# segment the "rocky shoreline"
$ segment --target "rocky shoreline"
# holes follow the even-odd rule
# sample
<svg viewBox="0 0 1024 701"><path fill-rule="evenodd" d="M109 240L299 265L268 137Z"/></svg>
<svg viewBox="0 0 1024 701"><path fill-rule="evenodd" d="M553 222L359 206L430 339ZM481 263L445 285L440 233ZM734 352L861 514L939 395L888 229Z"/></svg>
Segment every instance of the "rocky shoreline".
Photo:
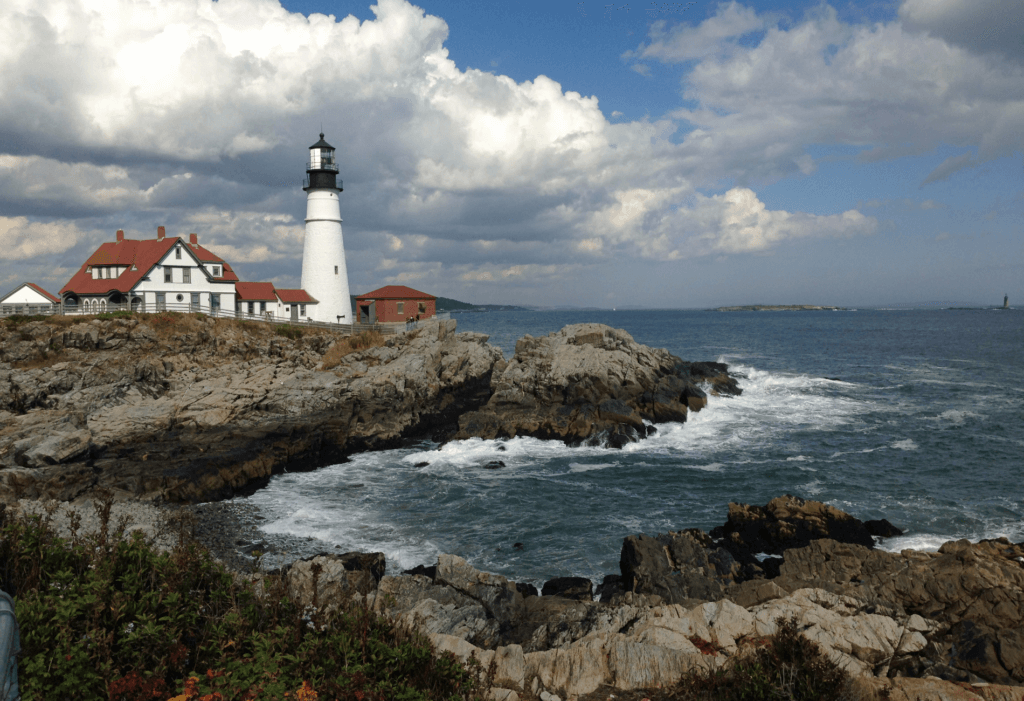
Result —
<svg viewBox="0 0 1024 701"><path fill-rule="evenodd" d="M494 667L492 698L601 699L627 691L671 685L681 674L697 669L716 669L775 632L779 619L793 619L800 631L853 677L857 699L1021 699L1024 691L1024 546L999 539L974 544L964 541L948 542L937 553L879 551L876 540L900 534L888 521L865 522L825 504L784 495L763 506L730 504L726 522L709 533L694 528L657 535L637 534L623 538L619 572L607 575L597 587L588 579L568 577L547 581L542 589L477 570L459 556L446 555L402 574L386 575L382 553L325 553L296 561L280 570L253 575L257 585L267 576L284 576L292 596L305 603L331 607L353 599L381 614L424 630L437 648ZM224 532L223 511L210 505L199 519ZM252 572L252 562L235 548L243 572Z"/></svg>
<svg viewBox="0 0 1024 701"><path fill-rule="evenodd" d="M708 393L737 394L742 390L723 364L690 362L636 343L626 332L595 324L578 324L540 338L523 337L509 361L480 334L456 333L454 321L437 322L357 352L338 353L343 340L324 332L278 334L271 326L207 318L161 316L120 319L61 319L4 325L0 345L0 499L25 511L47 511L57 524L68 528L68 505L88 515L102 499L114 498L114 518L131 518L147 536L168 538L167 518L188 526L225 564L260 587L267 576L283 577L293 597L310 605L335 606L351 600L428 632L436 647L493 669L491 699L589 699L608 690L646 689L671 683L687 670L717 668L773 632L779 618L788 618L858 681L861 698L1022 698L1024 678L1024 545L1002 540L946 543L937 553L880 551L874 540L899 533L888 521L863 522L826 504L782 496L763 506L731 504L725 524L708 532L696 529L624 537L619 569L598 583L571 577L546 582L541 589L477 570L460 558L448 554L404 574L387 574L381 553L329 553L294 561L275 572L259 572L257 559L264 548L257 511L218 501L257 489L276 473L337 463L356 451L390 448L420 436L443 442L454 438L534 436L579 445L623 446L705 407Z"/></svg>

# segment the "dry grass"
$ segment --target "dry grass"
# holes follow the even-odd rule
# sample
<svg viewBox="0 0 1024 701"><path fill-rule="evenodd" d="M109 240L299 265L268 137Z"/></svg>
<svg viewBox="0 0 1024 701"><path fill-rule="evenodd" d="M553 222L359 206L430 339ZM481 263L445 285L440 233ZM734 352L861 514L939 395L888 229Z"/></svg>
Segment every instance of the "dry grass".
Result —
<svg viewBox="0 0 1024 701"><path fill-rule="evenodd" d="M358 334L342 338L335 342L322 357L323 369L327 370L338 366L342 358L354 352L373 347L378 347L384 345L386 341L385 337L379 332L375 330L368 330Z"/></svg>

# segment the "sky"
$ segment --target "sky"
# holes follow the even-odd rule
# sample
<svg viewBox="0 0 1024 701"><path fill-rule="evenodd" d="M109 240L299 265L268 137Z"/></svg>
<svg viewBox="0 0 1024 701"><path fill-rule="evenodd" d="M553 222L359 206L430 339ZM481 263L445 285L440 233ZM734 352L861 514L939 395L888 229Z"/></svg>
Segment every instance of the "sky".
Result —
<svg viewBox="0 0 1024 701"><path fill-rule="evenodd" d="M0 294L30 280L56 293L97 247L123 228L128 238L154 238L160 224L173 236L196 232L201 243L230 262L242 279L298 287L303 247L307 150L321 131L337 150L348 274L353 294L395 283L468 302L551 306L693 308L755 303L872 306L937 302L972 304L1024 303L1024 5L1018 0L932 0L660 2L393 0L7 0L0 4Z"/></svg>

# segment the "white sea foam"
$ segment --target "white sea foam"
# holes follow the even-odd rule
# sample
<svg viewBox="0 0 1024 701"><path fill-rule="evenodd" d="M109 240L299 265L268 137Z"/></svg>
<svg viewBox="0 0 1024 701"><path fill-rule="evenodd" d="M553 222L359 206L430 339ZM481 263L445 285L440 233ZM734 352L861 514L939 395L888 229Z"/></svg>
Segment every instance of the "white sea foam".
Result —
<svg viewBox="0 0 1024 701"><path fill-rule="evenodd" d="M919 446L916 442L911 439L905 439L903 440L896 441L890 445L894 449L908 451L917 450Z"/></svg>
<svg viewBox="0 0 1024 701"><path fill-rule="evenodd" d="M935 552L946 542L959 539L955 536L932 534L913 534L883 539L878 545L879 549L891 552L899 552L905 549L909 549L926 552Z"/></svg>
<svg viewBox="0 0 1024 701"><path fill-rule="evenodd" d="M620 464L616 462L604 463L578 463L574 462L569 464L569 471L575 473L599 470L610 467L614 467Z"/></svg>
<svg viewBox="0 0 1024 701"><path fill-rule="evenodd" d="M791 456L786 458L786 462L809 462L814 460L812 457L804 455L799 455L795 456Z"/></svg>

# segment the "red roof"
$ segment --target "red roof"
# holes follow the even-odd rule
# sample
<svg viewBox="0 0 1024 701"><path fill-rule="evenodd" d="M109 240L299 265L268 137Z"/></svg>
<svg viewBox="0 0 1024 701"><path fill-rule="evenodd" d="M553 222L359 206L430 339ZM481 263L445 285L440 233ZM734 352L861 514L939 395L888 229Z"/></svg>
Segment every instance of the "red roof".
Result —
<svg viewBox="0 0 1024 701"><path fill-rule="evenodd" d="M238 278L229 265L219 257L201 246L187 243L180 237L167 237L162 239L135 240L125 239L120 241L103 243L87 260L83 266L61 290L61 296L66 292L90 295L105 294L115 290L127 294L159 262L176 243L181 242L183 248L188 250L200 261L206 263L221 263L223 267L222 276L216 280L227 282L236 282ZM128 266L127 270L117 277L110 279L95 279L85 270L93 266Z"/></svg>
<svg viewBox="0 0 1024 701"><path fill-rule="evenodd" d="M61 295L68 291L78 294L95 295L105 294L114 290L127 294L163 257L180 238L172 237L163 239L147 240L125 240L102 244L89 258L82 267L60 291ZM89 267L94 265L105 266L121 265L129 267L119 276L112 279L93 279L91 273L86 272Z"/></svg>
<svg viewBox="0 0 1024 701"><path fill-rule="evenodd" d="M276 299L273 283L265 282L235 282L235 288L238 301L276 301Z"/></svg>
<svg viewBox="0 0 1024 701"><path fill-rule="evenodd" d="M357 300L396 299L436 299L436 297L413 289L406 286L395 285L391 285L357 296Z"/></svg>
<svg viewBox="0 0 1024 701"><path fill-rule="evenodd" d="M310 303L315 304L319 302L310 296L305 290L299 289L276 289L277 295L283 303Z"/></svg>
<svg viewBox="0 0 1024 701"><path fill-rule="evenodd" d="M24 284L26 285L32 288L32 289L48 298L51 302L56 303L60 303L60 298L47 291L38 285L32 282L28 282Z"/></svg>

